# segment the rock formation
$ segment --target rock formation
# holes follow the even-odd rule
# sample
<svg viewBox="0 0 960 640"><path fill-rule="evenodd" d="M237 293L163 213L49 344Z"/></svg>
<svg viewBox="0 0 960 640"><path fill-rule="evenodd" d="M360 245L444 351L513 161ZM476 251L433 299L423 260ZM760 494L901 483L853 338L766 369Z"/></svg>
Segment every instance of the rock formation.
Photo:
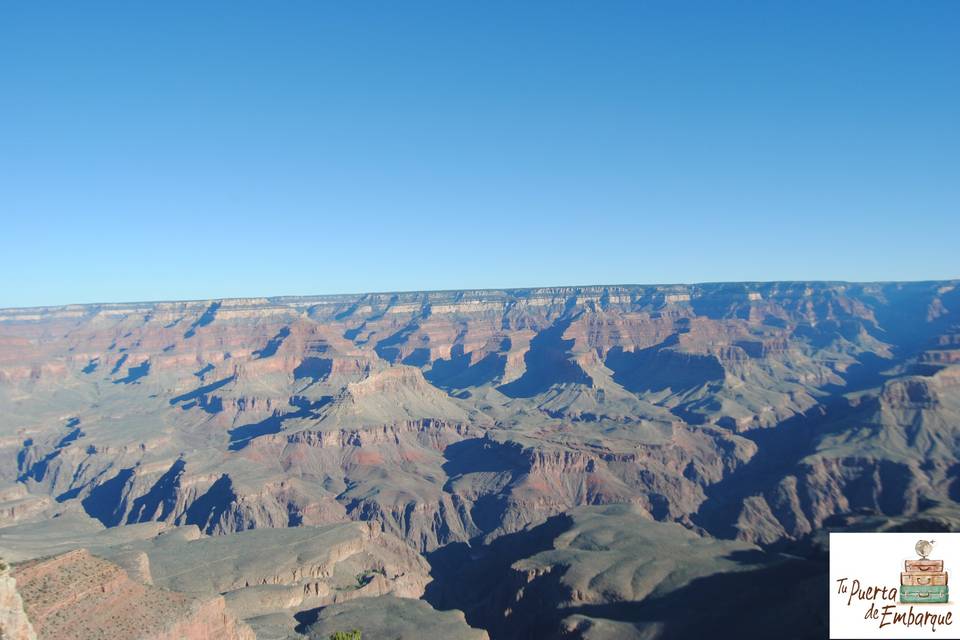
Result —
<svg viewBox="0 0 960 640"><path fill-rule="evenodd" d="M22 599L16 587L16 580L10 573L10 566L0 557L0 639L7 640L36 640L37 636L24 610Z"/></svg>
<svg viewBox="0 0 960 640"><path fill-rule="evenodd" d="M88 546L117 563L136 581L204 597L225 591L227 607L280 633L297 633L294 614L366 596L426 597L435 603L419 553L434 563L464 546L477 553L585 508L619 504L646 522L669 524L710 540L736 540L768 550L790 545L805 548L825 527L857 517L912 518L952 504L959 497L957 441L960 410L960 282L848 283L799 282L656 286L609 286L87 305L0 311L0 551L17 561ZM348 592L342 577L313 575L310 562L286 565L278 541L298 530L345 536L363 583ZM169 569L177 564L172 548L215 550L254 541L271 563L300 577L223 564L216 569L225 581L199 588ZM469 622L507 638L500 611L468 612ZM589 624L556 621L569 635L598 636L603 617ZM651 594L625 591L618 597L648 601Z"/></svg>
<svg viewBox="0 0 960 640"><path fill-rule="evenodd" d="M192 640L255 640L252 631L227 612L223 597L201 600L134 582L118 565L96 557L81 549L58 556L26 562L17 566L15 573L27 615L33 623L38 640L53 639L65 640L122 639L179 640L186 637Z"/></svg>
<svg viewBox="0 0 960 640"><path fill-rule="evenodd" d="M420 640L424 638L442 638L446 640L489 640L486 632L468 626L459 612L435 612L423 601L384 596L326 607L316 612L316 617L310 615L304 616L308 621L303 631L309 640L328 640L335 631L362 629L363 637L378 638L390 638L394 640Z"/></svg>

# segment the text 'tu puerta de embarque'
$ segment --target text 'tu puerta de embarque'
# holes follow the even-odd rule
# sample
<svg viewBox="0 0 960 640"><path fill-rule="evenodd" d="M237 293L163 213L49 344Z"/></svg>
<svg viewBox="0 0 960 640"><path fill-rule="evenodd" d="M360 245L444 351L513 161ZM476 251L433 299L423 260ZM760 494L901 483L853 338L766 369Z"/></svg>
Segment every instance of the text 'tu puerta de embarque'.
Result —
<svg viewBox="0 0 960 640"><path fill-rule="evenodd" d="M939 626L952 626L952 611L942 612L914 611L914 606L910 605L908 610L898 609L897 600L898 588L894 587L871 585L863 587L858 579L849 580L845 577L835 580L838 584L837 595L846 597L846 606L853 606L859 603L869 603L864 616L865 620L877 621L880 629L892 625L917 628L928 628L934 633ZM891 604L881 604L886 602Z"/></svg>

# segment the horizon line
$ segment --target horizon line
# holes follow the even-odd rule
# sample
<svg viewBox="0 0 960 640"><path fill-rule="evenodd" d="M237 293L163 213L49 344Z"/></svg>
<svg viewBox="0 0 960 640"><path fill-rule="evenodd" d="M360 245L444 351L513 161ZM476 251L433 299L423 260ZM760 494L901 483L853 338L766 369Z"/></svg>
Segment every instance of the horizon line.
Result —
<svg viewBox="0 0 960 640"><path fill-rule="evenodd" d="M505 293L555 289L636 288L646 287L655 288L708 286L723 285L762 285L785 284L873 285L943 283L960 284L960 277L911 280L832 280L810 279L788 280L741 280L662 283L635 283L572 285L552 285L517 287L469 287L453 289L419 289L368 291L337 293L235 296L198 298L81 302L41 305L0 307L0 311L22 311L63 309L73 307L95 307L129 305L153 305L171 303L191 303L235 301L254 299L264 299L268 301L276 301L294 299L322 299L327 298L390 295L429 294L454 293L472 291L481 292L501 292Z"/></svg>

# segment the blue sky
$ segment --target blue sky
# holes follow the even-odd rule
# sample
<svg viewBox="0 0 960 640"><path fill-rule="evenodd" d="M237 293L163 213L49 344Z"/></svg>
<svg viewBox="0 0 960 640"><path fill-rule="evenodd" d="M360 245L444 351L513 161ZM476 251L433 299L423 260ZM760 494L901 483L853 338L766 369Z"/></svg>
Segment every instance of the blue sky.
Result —
<svg viewBox="0 0 960 640"><path fill-rule="evenodd" d="M0 17L0 307L80 302L547 285L799 279L880 280L960 277L960 2L244 2L4 2Z"/></svg>

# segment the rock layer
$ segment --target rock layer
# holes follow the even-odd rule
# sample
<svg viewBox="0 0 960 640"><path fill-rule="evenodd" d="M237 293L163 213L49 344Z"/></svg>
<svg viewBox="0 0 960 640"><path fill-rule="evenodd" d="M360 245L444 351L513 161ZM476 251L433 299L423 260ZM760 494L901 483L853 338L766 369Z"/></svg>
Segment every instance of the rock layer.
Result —
<svg viewBox="0 0 960 640"><path fill-rule="evenodd" d="M16 587L16 579L10 575L10 566L0 558L0 638L7 640L36 640L37 636L25 612L22 599Z"/></svg>
<svg viewBox="0 0 960 640"><path fill-rule="evenodd" d="M187 548L216 548L216 538L247 540L263 535L265 549L292 530L361 525L358 546L381 549L360 563L356 549L343 561L373 572L348 591L340 576L314 576L308 562L297 579L250 573L251 584L224 583L203 593L228 593L227 605L259 618L386 593L415 596L426 587L423 567L403 559L413 579L405 586L387 565L394 545L435 558L461 546L480 551L585 507L625 506L639 519L683 527L697 535L770 547L805 544L826 527L852 517L908 518L956 501L960 412L960 291L957 281L867 284L815 282L581 287L90 305L0 311L0 528L48 535L55 522L77 526L77 540L130 529L102 544L132 576L164 586L163 544L152 540L161 529ZM567 634L595 637L609 621L568 625ZM77 547L50 537L51 552ZM649 600L650 594L624 593L622 597Z"/></svg>
<svg viewBox="0 0 960 640"><path fill-rule="evenodd" d="M226 611L224 598L218 597L203 601L135 582L117 565L96 557L85 550L76 550L57 557L25 562L17 567L15 573L28 617L33 623L38 639L89 640L98 638L168 640L255 640L252 631Z"/></svg>

